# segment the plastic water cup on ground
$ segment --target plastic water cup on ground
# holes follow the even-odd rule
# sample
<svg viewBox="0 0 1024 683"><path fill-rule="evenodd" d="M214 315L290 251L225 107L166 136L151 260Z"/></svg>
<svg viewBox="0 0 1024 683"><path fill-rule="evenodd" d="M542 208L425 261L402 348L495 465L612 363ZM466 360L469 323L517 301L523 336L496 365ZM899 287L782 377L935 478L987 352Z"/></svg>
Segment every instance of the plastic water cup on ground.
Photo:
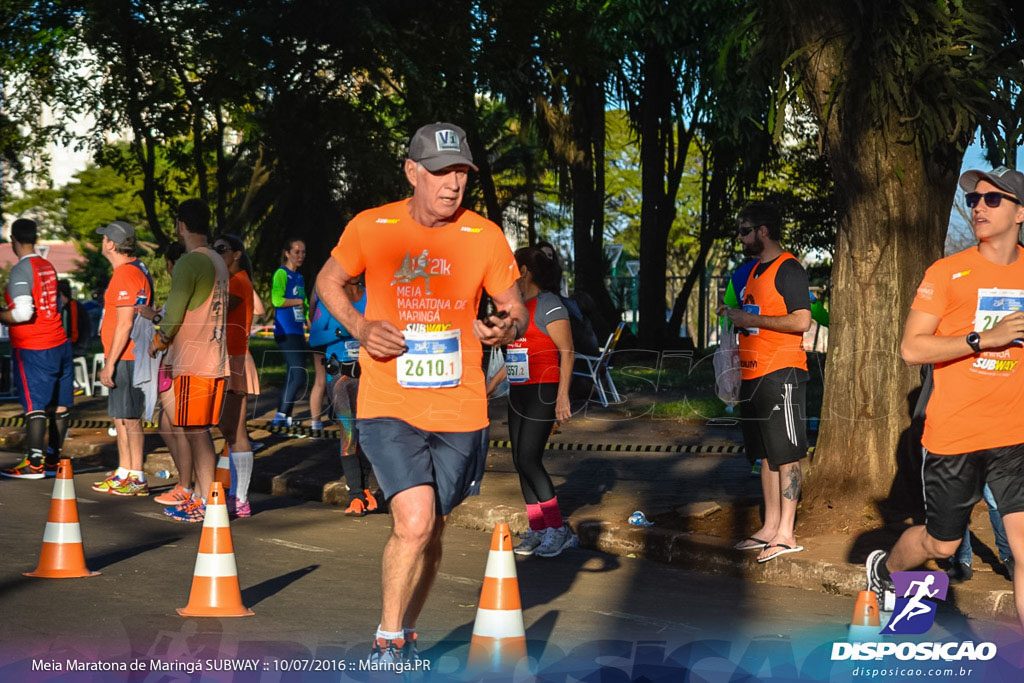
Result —
<svg viewBox="0 0 1024 683"><path fill-rule="evenodd" d="M165 469L159 471L154 474L155 477L165 479L169 479L171 475L169 471Z"/></svg>
<svg viewBox="0 0 1024 683"><path fill-rule="evenodd" d="M654 526L654 523L648 520L643 512L638 510L633 513L628 519L629 525L647 527Z"/></svg>

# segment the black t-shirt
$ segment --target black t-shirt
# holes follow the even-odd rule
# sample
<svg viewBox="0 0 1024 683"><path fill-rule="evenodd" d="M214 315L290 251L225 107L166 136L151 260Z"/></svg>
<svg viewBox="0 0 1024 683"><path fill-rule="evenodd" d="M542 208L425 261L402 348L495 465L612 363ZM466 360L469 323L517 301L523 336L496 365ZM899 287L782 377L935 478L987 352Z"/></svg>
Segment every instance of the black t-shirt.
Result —
<svg viewBox="0 0 1024 683"><path fill-rule="evenodd" d="M797 259L788 259L779 266L776 273L774 285L786 303L788 313L804 309L810 310L811 306L809 292L809 283L806 271ZM759 277L763 273L774 263L775 259L771 261L758 263L754 271L755 277Z"/></svg>

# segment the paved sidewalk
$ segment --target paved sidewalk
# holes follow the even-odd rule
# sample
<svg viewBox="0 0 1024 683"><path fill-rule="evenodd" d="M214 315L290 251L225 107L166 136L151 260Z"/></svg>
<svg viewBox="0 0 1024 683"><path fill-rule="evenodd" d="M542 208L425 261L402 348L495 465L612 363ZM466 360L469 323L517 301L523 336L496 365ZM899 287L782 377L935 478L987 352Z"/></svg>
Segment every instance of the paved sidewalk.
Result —
<svg viewBox="0 0 1024 683"><path fill-rule="evenodd" d="M573 419L550 438L553 444L589 447L548 451L545 461L555 484L561 506L579 535L581 545L624 557L644 557L691 569L728 574L744 580L852 596L865 587L863 560L873 548L891 545L892 533L882 530L857 537L841 534L797 539L806 549L758 566L755 551L733 551L732 544L756 528L760 486L740 449L742 440L737 427L632 417L598 406ZM280 436L254 427L252 438L265 444L256 454L253 490L341 505L347 504L336 439ZM490 532L495 522L508 521L515 533L526 529L526 517L519 485L507 447L490 450L480 496L470 498L451 514L451 524ZM974 580L953 587L946 606L972 618L1015 619L1012 584L976 557ZM116 464L116 450L105 430L74 430L66 448L67 455L109 467ZM147 434L147 472L174 468L158 435ZM508 441L504 400L491 401L491 441ZM974 532L987 547L995 547L985 514L979 507ZM0 448L11 451L19 447L20 429L4 428L0 430ZM102 418L103 404L95 400L76 407L76 417ZM638 452L640 445L678 449L687 446L720 453ZM625 521L634 510L642 510L656 526L646 528L632 527ZM632 449L629 453L606 449L613 444Z"/></svg>

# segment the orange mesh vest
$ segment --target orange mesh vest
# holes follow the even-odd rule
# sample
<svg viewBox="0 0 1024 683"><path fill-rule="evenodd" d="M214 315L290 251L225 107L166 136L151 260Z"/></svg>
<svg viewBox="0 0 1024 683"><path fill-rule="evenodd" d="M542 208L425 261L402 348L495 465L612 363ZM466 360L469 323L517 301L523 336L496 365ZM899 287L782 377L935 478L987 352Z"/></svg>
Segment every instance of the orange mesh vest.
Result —
<svg viewBox="0 0 1024 683"><path fill-rule="evenodd" d="M739 338L741 374L743 380L755 379L781 369L796 368L807 370L806 354L802 348L803 333L786 333L763 329L751 329L748 334L741 334ZM765 316L780 317L788 314L785 300L775 287L775 277L782 263L795 257L788 252L784 252L756 277L757 267L751 270L743 295L743 309L749 313Z"/></svg>

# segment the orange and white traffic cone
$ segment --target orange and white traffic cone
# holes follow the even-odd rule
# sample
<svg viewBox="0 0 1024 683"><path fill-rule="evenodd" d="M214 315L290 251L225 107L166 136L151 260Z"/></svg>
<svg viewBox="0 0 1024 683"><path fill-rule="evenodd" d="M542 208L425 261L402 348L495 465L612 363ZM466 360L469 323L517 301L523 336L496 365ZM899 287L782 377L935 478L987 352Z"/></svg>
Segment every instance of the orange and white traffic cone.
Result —
<svg viewBox="0 0 1024 683"><path fill-rule="evenodd" d="M850 627L848 641L853 642L878 641L881 631L879 609L876 594L869 590L859 591L855 605Z"/></svg>
<svg viewBox="0 0 1024 683"><path fill-rule="evenodd" d="M25 573L26 576L46 578L74 578L96 576L100 573L91 571L86 567L83 548L71 462L69 458L63 458L59 462L38 565L35 571Z"/></svg>
<svg viewBox="0 0 1024 683"><path fill-rule="evenodd" d="M187 607L176 609L181 616L217 617L235 617L250 616L254 613L242 604L224 491L220 482L213 482L208 498L189 602Z"/></svg>
<svg viewBox="0 0 1024 683"><path fill-rule="evenodd" d="M510 531L507 523L500 523L495 526L486 567L484 581L473 630L468 660L469 671L511 671L519 661L527 656L524 624Z"/></svg>
<svg viewBox="0 0 1024 683"><path fill-rule="evenodd" d="M219 457L216 467L214 481L219 482L222 486L225 492L230 491L231 484L230 461L230 453L228 444L225 443L222 453Z"/></svg>

